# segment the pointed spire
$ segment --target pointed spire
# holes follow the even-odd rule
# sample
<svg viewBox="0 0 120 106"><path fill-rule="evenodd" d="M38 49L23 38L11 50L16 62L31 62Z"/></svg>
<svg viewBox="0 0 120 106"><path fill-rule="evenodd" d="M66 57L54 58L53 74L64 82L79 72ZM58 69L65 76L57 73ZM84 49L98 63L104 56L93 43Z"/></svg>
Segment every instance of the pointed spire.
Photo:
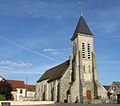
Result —
<svg viewBox="0 0 120 106"><path fill-rule="evenodd" d="M70 39L72 40L77 37L78 33L89 35L93 35L89 28L82 15L81 15L78 23L72 38Z"/></svg>

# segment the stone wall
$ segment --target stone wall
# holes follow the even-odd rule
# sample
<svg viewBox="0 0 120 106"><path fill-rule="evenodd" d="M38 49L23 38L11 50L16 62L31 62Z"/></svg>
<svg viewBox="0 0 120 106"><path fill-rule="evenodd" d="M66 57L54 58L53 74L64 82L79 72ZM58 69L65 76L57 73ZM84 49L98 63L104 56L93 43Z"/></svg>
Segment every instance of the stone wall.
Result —
<svg viewBox="0 0 120 106"><path fill-rule="evenodd" d="M48 96L47 92L48 94L48 85L47 81L49 80L44 80L42 81L37 83L36 86L35 96L36 100L38 100L42 101L43 99L47 100L48 98L47 94ZM45 93L45 99L43 96L44 94L42 93ZM46 88L45 89L45 87L46 87Z"/></svg>
<svg viewBox="0 0 120 106"><path fill-rule="evenodd" d="M67 100L67 92L69 88L70 84L69 85L71 78L71 72L70 67L69 67L63 76L60 81L60 102L63 103Z"/></svg>

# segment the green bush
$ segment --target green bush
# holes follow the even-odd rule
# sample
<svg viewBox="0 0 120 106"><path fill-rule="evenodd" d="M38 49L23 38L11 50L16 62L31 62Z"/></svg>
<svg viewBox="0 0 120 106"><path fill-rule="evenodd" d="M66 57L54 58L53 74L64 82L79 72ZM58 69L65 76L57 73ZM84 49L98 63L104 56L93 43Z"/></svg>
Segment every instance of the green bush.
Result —
<svg viewBox="0 0 120 106"><path fill-rule="evenodd" d="M6 100L5 95L0 94L0 101L2 101Z"/></svg>

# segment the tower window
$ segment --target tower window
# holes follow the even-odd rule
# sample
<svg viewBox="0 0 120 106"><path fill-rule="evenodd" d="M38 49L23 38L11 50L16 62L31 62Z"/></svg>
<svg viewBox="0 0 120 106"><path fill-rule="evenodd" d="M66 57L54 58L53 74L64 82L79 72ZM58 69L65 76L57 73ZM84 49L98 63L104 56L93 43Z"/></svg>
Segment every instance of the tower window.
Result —
<svg viewBox="0 0 120 106"><path fill-rule="evenodd" d="M85 58L85 45L86 44L82 43L82 57Z"/></svg>
<svg viewBox="0 0 120 106"><path fill-rule="evenodd" d="M88 53L88 59L90 59L90 44L87 45Z"/></svg>
<svg viewBox="0 0 120 106"><path fill-rule="evenodd" d="M83 72L85 72L85 65L83 65Z"/></svg>
<svg viewBox="0 0 120 106"><path fill-rule="evenodd" d="M89 66L89 74L90 72L90 64Z"/></svg>
<svg viewBox="0 0 120 106"><path fill-rule="evenodd" d="M73 55L75 52L75 44L73 42Z"/></svg>
<svg viewBox="0 0 120 106"><path fill-rule="evenodd" d="M77 50L75 41L73 44L73 54L75 55Z"/></svg>

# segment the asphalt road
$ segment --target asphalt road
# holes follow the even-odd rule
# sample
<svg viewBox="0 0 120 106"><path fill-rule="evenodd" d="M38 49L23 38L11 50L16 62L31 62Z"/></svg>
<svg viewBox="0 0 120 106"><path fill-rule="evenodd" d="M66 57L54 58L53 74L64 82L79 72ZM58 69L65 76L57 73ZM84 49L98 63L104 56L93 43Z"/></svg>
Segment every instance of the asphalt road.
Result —
<svg viewBox="0 0 120 106"><path fill-rule="evenodd" d="M73 103L69 104L55 104L55 106L115 106L113 105L117 106L120 106L120 104L84 104L76 103Z"/></svg>

